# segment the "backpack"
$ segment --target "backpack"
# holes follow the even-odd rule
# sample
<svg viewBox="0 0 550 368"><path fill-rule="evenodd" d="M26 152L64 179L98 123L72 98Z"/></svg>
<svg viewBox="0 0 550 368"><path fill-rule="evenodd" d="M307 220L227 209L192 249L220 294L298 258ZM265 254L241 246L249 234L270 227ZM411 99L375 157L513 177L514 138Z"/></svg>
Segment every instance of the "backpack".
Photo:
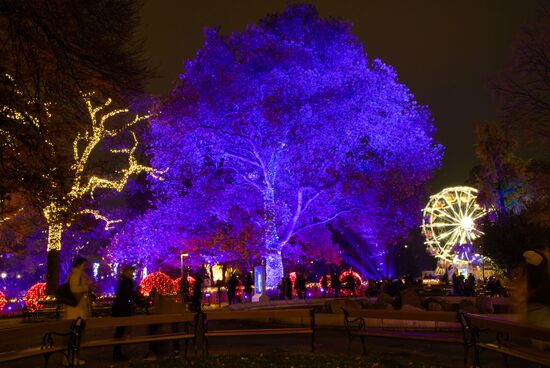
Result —
<svg viewBox="0 0 550 368"><path fill-rule="evenodd" d="M70 285L68 282L63 284L57 289L56 294L56 298L58 302L66 305L74 307L78 304L78 302L76 298L70 289Z"/></svg>

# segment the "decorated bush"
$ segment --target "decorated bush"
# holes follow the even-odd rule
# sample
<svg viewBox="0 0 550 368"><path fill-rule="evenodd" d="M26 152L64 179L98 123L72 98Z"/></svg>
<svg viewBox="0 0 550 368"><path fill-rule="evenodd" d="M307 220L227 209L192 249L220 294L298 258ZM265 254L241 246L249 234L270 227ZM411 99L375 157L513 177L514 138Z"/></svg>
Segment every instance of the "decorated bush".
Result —
<svg viewBox="0 0 550 368"><path fill-rule="evenodd" d="M45 291L46 283L42 282L41 283L37 283L32 286L26 293L24 297L25 304L28 309L33 310L41 309L43 307L37 302L45 297Z"/></svg>
<svg viewBox="0 0 550 368"><path fill-rule="evenodd" d="M156 288L156 292L162 295L171 295L175 294L177 290L177 286L174 284L174 280L164 273L162 272L155 272L148 275L141 281L140 285L141 289L141 293L145 296L149 296L152 290Z"/></svg>
<svg viewBox="0 0 550 368"><path fill-rule="evenodd" d="M4 309L5 305L7 304L7 300L4 294L0 291L0 311Z"/></svg>

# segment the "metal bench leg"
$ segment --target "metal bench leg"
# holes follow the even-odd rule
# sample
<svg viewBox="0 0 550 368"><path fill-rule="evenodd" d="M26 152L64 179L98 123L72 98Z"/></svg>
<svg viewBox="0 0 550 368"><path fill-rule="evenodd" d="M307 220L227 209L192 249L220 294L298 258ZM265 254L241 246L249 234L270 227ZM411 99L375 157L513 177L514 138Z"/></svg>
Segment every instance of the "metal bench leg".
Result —
<svg viewBox="0 0 550 368"><path fill-rule="evenodd" d="M49 354L44 354L44 368L47 368L48 366L49 359L51 355L51 353L47 353Z"/></svg>
<svg viewBox="0 0 550 368"><path fill-rule="evenodd" d="M509 368L509 364L508 355L504 354L502 354L505 364L505 367L508 368Z"/></svg>
<svg viewBox="0 0 550 368"><path fill-rule="evenodd" d="M365 343L365 336L361 335L360 337L361 339L362 347L363 355L367 355Z"/></svg>
<svg viewBox="0 0 550 368"><path fill-rule="evenodd" d="M481 367L480 356L479 348L475 345L474 346L474 367Z"/></svg>

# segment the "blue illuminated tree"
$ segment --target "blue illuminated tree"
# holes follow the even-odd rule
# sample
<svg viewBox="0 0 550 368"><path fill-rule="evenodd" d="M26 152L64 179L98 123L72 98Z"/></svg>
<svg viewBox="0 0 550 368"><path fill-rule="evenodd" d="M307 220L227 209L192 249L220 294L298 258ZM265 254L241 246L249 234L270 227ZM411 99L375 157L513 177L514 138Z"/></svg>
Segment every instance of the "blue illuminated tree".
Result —
<svg viewBox="0 0 550 368"><path fill-rule="evenodd" d="M239 32L226 36L213 29L206 30L204 44L194 59L185 63L185 70L169 96L157 104L151 128L152 165L160 169L169 168L162 183L152 183L160 198L195 196L197 207L227 219L232 203L249 209L250 218L238 220L256 223L261 227L266 259L268 286L275 286L283 273L282 259L297 248L292 243L337 219L351 224L369 218L368 228L376 229L376 216L386 213L408 219L396 231L401 234L411 228L411 217L419 218L420 207L416 206L424 185L441 162L442 147L433 141L434 130L430 113L425 107L417 104L406 86L400 83L393 68L376 59L368 59L361 43L351 32L351 24L336 20L322 20L312 6L290 6L283 13L269 16ZM209 200L213 193L225 193L214 201ZM383 211L392 206L399 206L399 211ZM406 199L415 205L402 205Z"/></svg>

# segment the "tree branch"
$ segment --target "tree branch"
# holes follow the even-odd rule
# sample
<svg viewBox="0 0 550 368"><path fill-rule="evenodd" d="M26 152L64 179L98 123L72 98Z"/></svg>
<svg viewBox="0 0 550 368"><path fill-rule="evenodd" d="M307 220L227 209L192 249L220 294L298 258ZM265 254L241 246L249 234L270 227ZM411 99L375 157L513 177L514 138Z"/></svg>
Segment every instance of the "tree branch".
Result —
<svg viewBox="0 0 550 368"><path fill-rule="evenodd" d="M295 230L293 235L297 234L302 231L308 228L326 223L327 223L344 213L350 212L356 209L357 209L357 207L353 207L349 209L342 210L334 214L323 220L317 221L300 227Z"/></svg>

